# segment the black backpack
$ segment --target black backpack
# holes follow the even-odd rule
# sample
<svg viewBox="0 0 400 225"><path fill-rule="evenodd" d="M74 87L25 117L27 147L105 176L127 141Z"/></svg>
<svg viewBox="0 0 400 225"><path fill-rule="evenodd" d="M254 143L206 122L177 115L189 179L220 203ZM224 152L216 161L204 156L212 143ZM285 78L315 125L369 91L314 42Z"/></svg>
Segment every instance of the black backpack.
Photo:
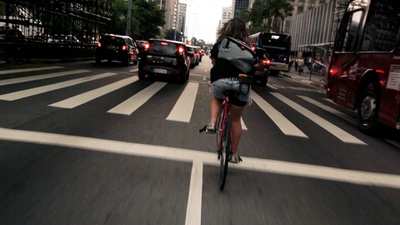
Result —
<svg viewBox="0 0 400 225"><path fill-rule="evenodd" d="M233 38L228 36L223 39L222 40L219 46L218 53L218 58L230 61L232 65L239 69L242 73L251 75L254 71L254 66L257 62L257 56L255 52L244 42Z"/></svg>

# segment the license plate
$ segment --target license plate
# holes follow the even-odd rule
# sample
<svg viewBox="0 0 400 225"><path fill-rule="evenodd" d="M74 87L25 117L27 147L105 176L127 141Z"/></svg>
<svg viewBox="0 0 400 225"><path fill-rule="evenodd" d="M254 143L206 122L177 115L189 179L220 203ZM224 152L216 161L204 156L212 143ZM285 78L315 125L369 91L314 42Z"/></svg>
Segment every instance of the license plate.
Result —
<svg viewBox="0 0 400 225"><path fill-rule="evenodd" d="M154 68L154 73L156 73L167 74L167 70L166 69L162 69L156 68L155 70Z"/></svg>

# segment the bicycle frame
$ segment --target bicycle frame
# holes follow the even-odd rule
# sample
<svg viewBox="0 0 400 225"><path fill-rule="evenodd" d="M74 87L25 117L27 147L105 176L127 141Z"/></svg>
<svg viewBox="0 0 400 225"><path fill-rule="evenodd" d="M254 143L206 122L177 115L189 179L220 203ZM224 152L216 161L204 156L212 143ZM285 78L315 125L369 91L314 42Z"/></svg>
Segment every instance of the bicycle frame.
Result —
<svg viewBox="0 0 400 225"><path fill-rule="evenodd" d="M227 95L223 101L222 105L222 109L220 114L217 119L216 123L217 139L217 145L218 151L220 151L222 147L223 142L223 138L224 130L226 125L226 121L227 115L231 114L230 113L229 100L229 96Z"/></svg>

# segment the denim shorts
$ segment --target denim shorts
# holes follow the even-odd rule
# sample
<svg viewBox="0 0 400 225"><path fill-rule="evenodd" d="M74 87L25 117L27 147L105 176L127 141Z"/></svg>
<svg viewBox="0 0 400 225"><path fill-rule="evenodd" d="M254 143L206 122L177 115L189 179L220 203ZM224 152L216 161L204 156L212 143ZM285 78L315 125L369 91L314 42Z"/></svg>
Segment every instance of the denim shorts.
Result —
<svg viewBox="0 0 400 225"><path fill-rule="evenodd" d="M245 106L251 99L250 94L251 90L251 86L247 84L240 84L238 80L227 78L222 78L212 82L211 87L211 91L216 98L222 99L226 98L223 92L229 90L233 90L238 92L241 93L234 98L229 100L233 105L240 106ZM247 94L242 94L245 93Z"/></svg>

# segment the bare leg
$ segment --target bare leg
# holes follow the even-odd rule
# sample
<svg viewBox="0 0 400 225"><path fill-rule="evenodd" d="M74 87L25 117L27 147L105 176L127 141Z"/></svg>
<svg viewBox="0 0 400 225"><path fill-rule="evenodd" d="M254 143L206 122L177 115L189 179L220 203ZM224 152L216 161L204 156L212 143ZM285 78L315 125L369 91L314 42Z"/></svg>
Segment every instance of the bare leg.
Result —
<svg viewBox="0 0 400 225"><path fill-rule="evenodd" d="M242 132L241 118L243 111L245 107L240 107L232 105L231 105L232 125L232 141L231 139L232 147L232 151L233 155L237 155L238 153L238 146L241 138Z"/></svg>
<svg viewBox="0 0 400 225"><path fill-rule="evenodd" d="M215 97L213 97L210 104L211 116L210 122L211 124L215 124L218 116L220 114L222 107L222 102L220 101Z"/></svg>

